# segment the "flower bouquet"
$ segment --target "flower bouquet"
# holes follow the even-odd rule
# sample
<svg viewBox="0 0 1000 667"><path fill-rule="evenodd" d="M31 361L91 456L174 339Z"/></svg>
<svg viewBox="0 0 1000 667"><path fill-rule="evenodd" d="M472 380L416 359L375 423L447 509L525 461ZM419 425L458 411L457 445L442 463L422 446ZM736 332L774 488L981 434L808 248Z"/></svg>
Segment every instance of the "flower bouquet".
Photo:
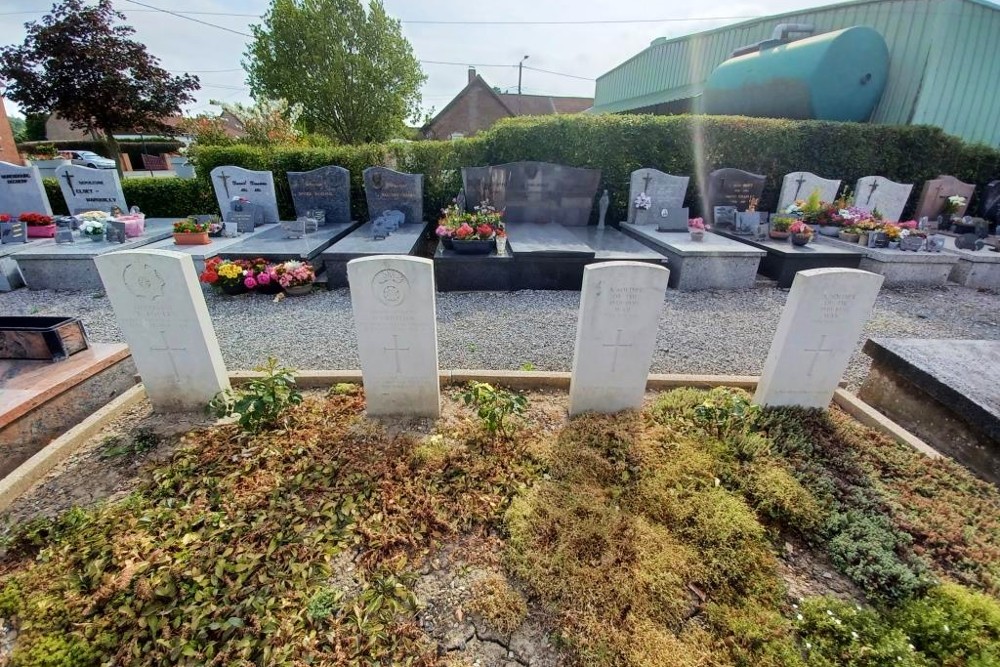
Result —
<svg viewBox="0 0 1000 667"><path fill-rule="evenodd" d="M315 277L315 271L309 262L290 260L274 266L274 275L278 283L288 295L297 296L310 293Z"/></svg>
<svg viewBox="0 0 1000 667"><path fill-rule="evenodd" d="M105 221L101 220L88 219L81 223L79 228L82 235L88 237L94 242L98 242L102 240L107 230L107 225Z"/></svg>
<svg viewBox="0 0 1000 667"><path fill-rule="evenodd" d="M209 223L201 223L195 218L188 218L184 220L173 223L173 237L175 245L203 245L211 243L209 236Z"/></svg>
<svg viewBox="0 0 1000 667"><path fill-rule="evenodd" d="M217 257L213 257L206 261L205 269L199 277L201 281L226 294L240 294L256 287L258 282L248 273L251 264L246 260L223 260Z"/></svg>
<svg viewBox="0 0 1000 667"><path fill-rule="evenodd" d="M56 226L52 217L44 214L32 212L27 212L20 215L18 220L26 225L28 238L52 238L55 234Z"/></svg>
<svg viewBox="0 0 1000 667"><path fill-rule="evenodd" d="M771 218L770 225L769 235L771 239L780 240L784 240L788 238L790 233L789 229L793 223L797 222L797 219L787 216L775 216Z"/></svg>
<svg viewBox="0 0 1000 667"><path fill-rule="evenodd" d="M436 231L437 236L441 238L446 247L450 246L455 252L463 254L487 254L491 252L495 244L494 240L499 232L504 232L503 213L491 205L488 200L485 199L470 212L463 211L458 204L454 203L445 209Z"/></svg>
<svg viewBox="0 0 1000 667"><path fill-rule="evenodd" d="M650 196L644 192L638 194L633 203L634 207L639 210L649 210L652 205L652 200Z"/></svg>
<svg viewBox="0 0 1000 667"><path fill-rule="evenodd" d="M967 202L966 198L959 195L953 195L946 198L942 208L941 214L943 217L946 224L950 223L952 218L965 206Z"/></svg>
<svg viewBox="0 0 1000 667"><path fill-rule="evenodd" d="M704 218L693 218L688 221L688 228L692 241L702 241L707 228L703 219Z"/></svg>
<svg viewBox="0 0 1000 667"><path fill-rule="evenodd" d="M788 231L791 236L792 244L796 246L804 246L812 240L814 234L813 230L809 225L802 221L796 221L790 225Z"/></svg>

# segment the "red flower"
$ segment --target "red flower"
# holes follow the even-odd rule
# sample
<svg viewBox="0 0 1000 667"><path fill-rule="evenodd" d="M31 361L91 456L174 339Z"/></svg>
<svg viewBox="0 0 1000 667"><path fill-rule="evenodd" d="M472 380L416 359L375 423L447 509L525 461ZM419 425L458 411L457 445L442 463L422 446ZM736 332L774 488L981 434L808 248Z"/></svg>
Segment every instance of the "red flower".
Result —
<svg viewBox="0 0 1000 667"><path fill-rule="evenodd" d="M483 224L478 226L476 230L479 235L483 237L490 237L493 233L493 229L489 224Z"/></svg>
<svg viewBox="0 0 1000 667"><path fill-rule="evenodd" d="M464 223L455 231L455 236L460 239L465 239L470 236L475 232L472 227L466 223Z"/></svg>
<svg viewBox="0 0 1000 667"><path fill-rule="evenodd" d="M0 214L0 223L3 223L10 222L11 218L12 217L8 214Z"/></svg>

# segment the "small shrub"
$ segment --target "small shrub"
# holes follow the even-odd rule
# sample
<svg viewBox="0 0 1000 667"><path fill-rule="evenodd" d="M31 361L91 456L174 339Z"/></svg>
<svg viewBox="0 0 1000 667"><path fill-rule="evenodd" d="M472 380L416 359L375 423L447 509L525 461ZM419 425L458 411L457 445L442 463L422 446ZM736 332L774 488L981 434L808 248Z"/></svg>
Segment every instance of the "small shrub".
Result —
<svg viewBox="0 0 1000 667"><path fill-rule="evenodd" d="M307 617L315 623L320 622L334 615L340 608L344 592L327 588L322 588L314 594L307 603L306 612Z"/></svg>
<svg viewBox="0 0 1000 667"><path fill-rule="evenodd" d="M532 362L526 362L521 364L520 370L526 372L531 372L537 369Z"/></svg>
<svg viewBox="0 0 1000 667"><path fill-rule="evenodd" d="M522 595L512 588L505 577L501 575L490 575L475 582L472 586L469 607L470 611L479 614L489 625L503 636L508 637L523 623L527 615L527 604Z"/></svg>
<svg viewBox="0 0 1000 667"><path fill-rule="evenodd" d="M336 383L330 390L330 394L341 396L351 396L356 395L360 392L360 388L357 384L351 383Z"/></svg>
<svg viewBox="0 0 1000 667"><path fill-rule="evenodd" d="M296 390L293 369L278 366L277 359L269 358L266 364L255 369L263 373L262 377L254 378L241 388L223 391L211 401L209 407L217 417L235 417L238 424L245 432L254 433L275 425L283 411L290 406L300 404L303 396Z"/></svg>
<svg viewBox="0 0 1000 667"><path fill-rule="evenodd" d="M797 627L807 658L808 664L823 667L875 667L894 665L905 667L931 667L922 654L915 651L910 639L903 631L888 624L876 611L864 608L830 597L805 598L796 614Z"/></svg>
<svg viewBox="0 0 1000 667"><path fill-rule="evenodd" d="M710 391L707 398L700 404L694 407L695 421L721 439L727 435L744 431L754 426L761 411L760 406L752 404L746 392L724 388L718 388Z"/></svg>
<svg viewBox="0 0 1000 667"><path fill-rule="evenodd" d="M823 520L824 516L821 506L813 496L785 468L774 462L767 462L750 467L745 486L745 490L755 508L763 515L808 535L817 529Z"/></svg>
<svg viewBox="0 0 1000 667"><path fill-rule="evenodd" d="M495 387L487 383L471 382L462 394L463 403L476 407L477 413L487 431L492 435L500 435L505 438L509 436L509 421L505 422L511 415L521 415L525 412L527 405L527 399L523 394Z"/></svg>
<svg viewBox="0 0 1000 667"><path fill-rule="evenodd" d="M895 623L912 638L912 643L936 665L967 665L981 667L1000 665L1000 601L956 584L945 584L930 590L925 597L907 602L895 613Z"/></svg>

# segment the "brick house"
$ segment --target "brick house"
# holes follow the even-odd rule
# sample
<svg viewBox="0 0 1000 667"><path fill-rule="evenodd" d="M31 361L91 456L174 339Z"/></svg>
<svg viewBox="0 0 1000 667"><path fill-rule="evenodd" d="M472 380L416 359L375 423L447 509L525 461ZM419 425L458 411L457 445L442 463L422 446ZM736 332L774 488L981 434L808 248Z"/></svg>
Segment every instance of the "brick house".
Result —
<svg viewBox="0 0 1000 667"><path fill-rule="evenodd" d="M506 94L499 94L480 77L474 68L468 68L468 85L420 130L422 137L429 139L446 139L470 136L488 128L502 118L532 115L571 114L579 113L592 107L593 98Z"/></svg>
<svg viewBox="0 0 1000 667"><path fill-rule="evenodd" d="M46 121L46 137L47 141L72 140L87 140L94 139L90 134L83 130L73 129L68 121L53 113ZM220 116L224 123L226 133L233 138L240 138L246 134L239 120L229 112L223 111ZM141 134L133 130L115 131L116 137L120 139L129 138L138 138ZM164 119L165 124L175 128L183 118L178 114Z"/></svg>

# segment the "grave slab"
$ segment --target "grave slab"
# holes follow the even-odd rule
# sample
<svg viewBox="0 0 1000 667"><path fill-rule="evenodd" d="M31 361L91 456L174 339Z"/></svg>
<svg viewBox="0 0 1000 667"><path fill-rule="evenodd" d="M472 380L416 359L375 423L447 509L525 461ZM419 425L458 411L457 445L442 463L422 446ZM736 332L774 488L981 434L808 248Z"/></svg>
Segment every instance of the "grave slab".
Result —
<svg viewBox="0 0 1000 667"><path fill-rule="evenodd" d="M1000 252L992 250L990 245L980 250L970 250L957 248L955 244L955 238L950 236L945 239L944 252L956 255L958 259L957 263L953 266L949 275L949 280L967 287L979 289L1000 289Z"/></svg>
<svg viewBox="0 0 1000 667"><path fill-rule="evenodd" d="M405 224L394 231L386 238L377 240L372 238L372 222L364 224L353 232L330 246L322 254L322 263L326 270L328 288L346 287L348 283L347 276L347 263L353 259L379 255L414 255L419 248L426 228L425 224Z"/></svg>
<svg viewBox="0 0 1000 667"><path fill-rule="evenodd" d="M325 224L346 224L351 222L350 211L350 172L345 168L331 165L304 172L287 172L287 178L291 195L297 216L304 216L308 210L320 209L326 212Z"/></svg>
<svg viewBox="0 0 1000 667"><path fill-rule="evenodd" d="M623 410L641 408L658 330L658 325L670 272L664 268L636 262L606 262L585 267L570 388L569 415L585 412L613 413Z"/></svg>
<svg viewBox="0 0 1000 667"><path fill-rule="evenodd" d="M674 176L652 168L645 168L631 172L627 222L636 225L653 224L659 225L663 221L662 210L682 209L690 178L686 176ZM640 194L645 194L651 201L649 209L639 209L635 207L635 201ZM684 221L684 228L676 231L686 231L686 221Z"/></svg>
<svg viewBox="0 0 1000 667"><path fill-rule="evenodd" d="M172 236L172 226L177 218L146 218L143 236L129 239L123 244L104 241L94 242L77 234L73 243L57 244L52 239L36 240L11 256L16 261L28 288L34 290L50 289L59 290L100 290L103 286L94 262L95 258L105 254L123 250L133 250Z"/></svg>
<svg viewBox="0 0 1000 667"><path fill-rule="evenodd" d="M820 202L834 202L841 185L841 180L826 179L810 172L792 172L784 176L776 210L780 212L785 210L797 200L806 200L814 190L819 190Z"/></svg>
<svg viewBox="0 0 1000 667"><path fill-rule="evenodd" d="M645 245L666 255L670 269L670 287L683 290L718 289L748 289L754 286L759 265L766 252L711 232L706 232L702 241L693 241L688 232L660 232L651 226L629 225L625 222L621 226L622 231Z"/></svg>
<svg viewBox="0 0 1000 667"><path fill-rule="evenodd" d="M937 253L922 251L906 251L864 247L821 235L817 235L812 242L818 246L834 246L849 249L860 250L864 255L859 265L859 269L884 276L886 285L933 286L945 285L951 272L958 259L955 255L943 252Z"/></svg>
<svg viewBox="0 0 1000 667"><path fill-rule="evenodd" d="M952 457L986 480L1000 485L1000 381L1000 341L912 339L871 339L862 350L872 358L872 366L860 392L861 398L942 452Z"/></svg>
<svg viewBox="0 0 1000 667"><path fill-rule="evenodd" d="M220 391L229 388L229 379L191 256L166 250L133 250L104 254L95 260L119 326L132 354L146 391L154 410L164 412L201 411Z"/></svg>
<svg viewBox="0 0 1000 667"><path fill-rule="evenodd" d="M869 211L878 210L886 220L895 221L900 220L913 187L912 184L897 183L880 176L867 176L858 180L854 191L856 205Z"/></svg>
<svg viewBox="0 0 1000 667"><path fill-rule="evenodd" d="M143 247L144 249L157 250L169 250L191 256L194 262L196 271L200 274L204 269L206 260L216 256L227 249L274 228L272 225L264 225L250 232L231 237L219 237L211 238L211 243L204 245L177 245L172 237L151 243Z"/></svg>
<svg viewBox="0 0 1000 667"><path fill-rule="evenodd" d="M96 210L110 212L116 206L125 213L128 209L122 188L119 175L116 169L98 169L69 164L56 167L55 174L70 214L74 214Z"/></svg>
<svg viewBox="0 0 1000 667"><path fill-rule="evenodd" d="M776 330L754 398L756 404L767 406L795 406L824 409L828 407L872 311L883 280L882 276L854 269L824 268L801 271L795 278Z"/></svg>
<svg viewBox="0 0 1000 667"><path fill-rule="evenodd" d="M264 223L273 223L279 221L279 217L273 175L271 171L256 171L230 165L216 167L211 172L210 176L223 220L229 222L232 213L230 203L232 197L241 197L261 207L264 213Z"/></svg>
<svg viewBox="0 0 1000 667"><path fill-rule="evenodd" d="M351 299L357 334L368 415L405 415L437 418L440 414L440 402L434 274L433 262L427 259L407 257L369 257L352 260L348 265Z"/></svg>
<svg viewBox="0 0 1000 667"><path fill-rule="evenodd" d="M593 262L618 261L633 261L666 264L667 260L664 255L646 246L612 227L600 228L590 226L586 227L570 227L566 229L594 251Z"/></svg>
<svg viewBox="0 0 1000 667"><path fill-rule="evenodd" d="M795 275L800 271L818 268L850 268L857 269L865 255L858 250L830 245L818 245L814 241L804 246L795 246L787 240L783 241L768 239L762 240L719 230L719 235L744 243L767 253L761 260L758 270L760 274L776 281L779 288L788 288L792 285Z"/></svg>
<svg viewBox="0 0 1000 667"><path fill-rule="evenodd" d="M10 214L15 220L21 213L36 212L51 216L52 212L37 166L26 167L6 162L0 161L0 213Z"/></svg>
<svg viewBox="0 0 1000 667"><path fill-rule="evenodd" d="M518 222L507 224L508 245L517 255L533 255L539 257L559 257L592 259L595 254L594 250L567 229L558 223L536 224Z"/></svg>
<svg viewBox="0 0 1000 667"><path fill-rule="evenodd" d="M359 226L359 222L345 224L327 224L316 231L298 239L286 238L286 232L279 226L269 226L261 232L223 249L217 256L226 259L251 259L259 257L275 261L298 260L311 261L318 272L322 267L321 253L332 244L342 239Z"/></svg>
<svg viewBox="0 0 1000 667"><path fill-rule="evenodd" d="M436 249L433 260L436 286L439 291L510 291L518 288L515 283L515 258L509 245L505 256L497 255L495 249L488 255L472 255L460 254L446 248L439 242Z"/></svg>

